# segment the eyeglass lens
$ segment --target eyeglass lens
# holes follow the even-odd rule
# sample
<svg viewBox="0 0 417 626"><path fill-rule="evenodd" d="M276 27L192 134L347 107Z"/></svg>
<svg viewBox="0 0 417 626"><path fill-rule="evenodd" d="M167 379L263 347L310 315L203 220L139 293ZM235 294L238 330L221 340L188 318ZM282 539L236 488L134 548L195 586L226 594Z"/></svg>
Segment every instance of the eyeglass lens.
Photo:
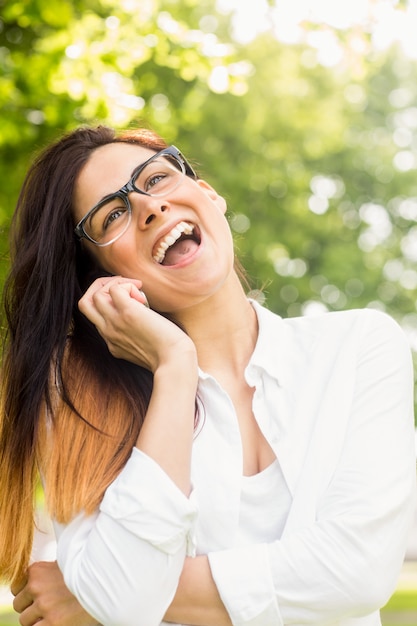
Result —
<svg viewBox="0 0 417 626"><path fill-rule="evenodd" d="M125 232L131 220L129 200L125 194L119 192L98 205L84 225L85 232L96 242L102 244L112 241ZM132 182L136 189L152 196L163 196L173 191L180 183L185 173L183 166L176 158L170 155L162 155L151 161L138 171L137 175L133 177Z"/></svg>

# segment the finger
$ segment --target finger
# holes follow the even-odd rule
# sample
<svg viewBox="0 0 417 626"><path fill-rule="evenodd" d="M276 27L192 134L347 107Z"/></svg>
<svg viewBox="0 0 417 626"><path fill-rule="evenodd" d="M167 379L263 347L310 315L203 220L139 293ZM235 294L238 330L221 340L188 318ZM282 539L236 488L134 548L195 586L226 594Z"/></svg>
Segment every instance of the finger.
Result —
<svg viewBox="0 0 417 626"><path fill-rule="evenodd" d="M145 294L142 290L132 287L131 293L130 294L132 298L145 305L145 307L150 308L149 305L147 298Z"/></svg>
<svg viewBox="0 0 417 626"><path fill-rule="evenodd" d="M116 275L117 276L104 277L97 279L89 288L86 293L90 291L93 293L100 290L104 291L108 291L109 287L113 285L130 283L134 285L140 290L143 282L138 279L132 278Z"/></svg>
<svg viewBox="0 0 417 626"><path fill-rule="evenodd" d="M19 618L19 623L23 626L32 626L35 624L44 624L45 622L42 615L39 612L39 611L35 605L32 605L22 613Z"/></svg>
<svg viewBox="0 0 417 626"><path fill-rule="evenodd" d="M97 279L92 283L90 285L81 299L82 300L86 299L88 300L92 298L95 293L101 290L105 290L109 283L113 282L122 278L121 276L107 276L105 277L101 277Z"/></svg>
<svg viewBox="0 0 417 626"><path fill-rule="evenodd" d="M132 299L144 305L149 308L149 304L147 298L145 294L135 283L131 282L126 282L122 283L113 284L109 286L109 293L112 297L113 300L117 299L118 294L122 292L122 299L125 293ZM127 299L122 303L127 304Z"/></svg>
<svg viewBox="0 0 417 626"><path fill-rule="evenodd" d="M114 324L116 328L127 330L138 323L139 320L148 319L141 317L143 313L150 308L145 294L134 286L123 285L113 286L110 290L111 302L105 300L99 304L104 320L110 324Z"/></svg>
<svg viewBox="0 0 417 626"><path fill-rule="evenodd" d="M18 613L22 613L28 607L33 604L33 597L27 589L26 586L17 594L13 600L13 606L14 610Z"/></svg>
<svg viewBox="0 0 417 626"><path fill-rule="evenodd" d="M133 308L133 311L138 311L137 304L148 306L146 295L135 285L130 282L124 282L122 283L112 283L104 290L100 290L95 293L92 298L92 302L91 307L96 310L93 312L89 309L92 314L98 313L105 322L111 319L111 316L115 313L122 315Z"/></svg>
<svg viewBox="0 0 417 626"><path fill-rule="evenodd" d="M96 280L89 288L84 295L79 301L78 306L80 311L94 324L98 326L101 320L102 316L101 310L105 302L111 302L110 291L110 284L116 284L116 277L110 277Z"/></svg>
<svg viewBox="0 0 417 626"><path fill-rule="evenodd" d="M129 290L132 290L132 297L134 292L137 300L145 304L146 300L145 296L138 296L143 282L137 279L131 279L120 276L106 277L95 280L80 300L78 304L80 311L90 319L94 323L98 322L96 311L99 312L100 306L111 301L109 297L111 289L118 285L127 286Z"/></svg>

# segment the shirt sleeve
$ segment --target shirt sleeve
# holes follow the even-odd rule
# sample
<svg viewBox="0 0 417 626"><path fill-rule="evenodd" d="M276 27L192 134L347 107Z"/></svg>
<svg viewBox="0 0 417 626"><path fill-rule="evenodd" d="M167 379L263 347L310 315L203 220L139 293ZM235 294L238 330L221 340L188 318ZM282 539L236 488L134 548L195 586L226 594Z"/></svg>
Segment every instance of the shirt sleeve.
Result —
<svg viewBox="0 0 417 626"><path fill-rule="evenodd" d="M404 556L416 498L415 486L416 478L413 409L413 373L409 347L401 330L390 317L375 312L367 312L360 336L353 395L343 445L331 480L317 501L314 519L284 534L281 540L270 544L238 547L209 554L210 565L215 582L234 626L281 626L293 624L318 625L370 614L384 605L393 592ZM315 450L317 458L329 451L333 441L322 441L321 447ZM333 417L338 419L336 402Z"/></svg>
<svg viewBox="0 0 417 626"><path fill-rule="evenodd" d="M99 510L92 517L81 514L65 527L57 527L58 542L57 559L67 585L86 610L104 626L155 626L160 624L166 611L174 596L186 554L192 553L193 529L196 511L192 498L187 499L155 461L135 447L128 463L106 492Z"/></svg>

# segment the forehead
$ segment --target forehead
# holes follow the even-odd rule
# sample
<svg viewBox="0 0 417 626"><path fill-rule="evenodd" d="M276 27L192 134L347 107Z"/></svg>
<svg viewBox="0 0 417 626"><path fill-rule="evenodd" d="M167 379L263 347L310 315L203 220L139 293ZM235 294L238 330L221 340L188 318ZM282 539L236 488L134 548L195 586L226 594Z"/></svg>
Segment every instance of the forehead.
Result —
<svg viewBox="0 0 417 626"><path fill-rule="evenodd" d="M106 195L115 192L129 180L132 172L135 168L153 155L155 151L134 144L118 143L103 145L92 152L87 162L78 175L75 186L74 195L74 206L75 218L81 219L84 214Z"/></svg>

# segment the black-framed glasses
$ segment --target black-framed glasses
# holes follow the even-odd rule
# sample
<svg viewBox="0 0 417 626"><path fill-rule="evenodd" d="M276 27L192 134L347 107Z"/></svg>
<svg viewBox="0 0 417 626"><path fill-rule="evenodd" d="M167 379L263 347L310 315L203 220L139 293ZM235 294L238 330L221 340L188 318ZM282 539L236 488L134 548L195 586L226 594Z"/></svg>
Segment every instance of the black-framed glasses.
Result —
<svg viewBox="0 0 417 626"><path fill-rule="evenodd" d="M131 178L122 188L115 192L106 196L91 209L86 214L75 227L74 232L78 239L86 238L96 245L102 247L113 243L125 233L131 222L132 210L128 195L133 192L149 196L160 197L164 196L176 189L186 176L196 179L197 174L175 146L170 146L155 154L135 169Z"/></svg>

